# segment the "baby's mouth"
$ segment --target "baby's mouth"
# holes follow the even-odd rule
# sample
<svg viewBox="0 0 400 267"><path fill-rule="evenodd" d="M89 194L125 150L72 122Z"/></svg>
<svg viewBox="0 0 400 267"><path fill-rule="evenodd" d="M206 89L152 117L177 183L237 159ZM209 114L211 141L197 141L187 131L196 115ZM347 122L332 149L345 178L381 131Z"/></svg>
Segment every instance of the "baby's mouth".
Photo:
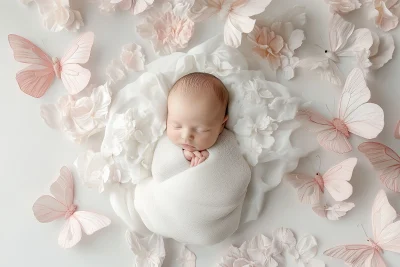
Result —
<svg viewBox="0 0 400 267"><path fill-rule="evenodd" d="M195 147L191 145L185 144L180 145L183 147L181 148L184 148L186 150L190 150L194 151L195 149Z"/></svg>

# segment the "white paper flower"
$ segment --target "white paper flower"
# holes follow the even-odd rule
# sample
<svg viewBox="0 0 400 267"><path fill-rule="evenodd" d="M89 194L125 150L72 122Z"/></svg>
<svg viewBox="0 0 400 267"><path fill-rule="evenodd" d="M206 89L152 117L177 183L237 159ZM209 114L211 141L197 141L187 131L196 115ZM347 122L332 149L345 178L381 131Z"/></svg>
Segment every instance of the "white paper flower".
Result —
<svg viewBox="0 0 400 267"><path fill-rule="evenodd" d="M278 128L278 124L274 123L275 120L268 116L266 109L260 108L256 108L247 110L246 115L242 118L239 119L233 129L235 133L241 136L252 138L263 148L268 148L272 146L274 142L274 137L272 137L273 132Z"/></svg>
<svg viewBox="0 0 400 267"><path fill-rule="evenodd" d="M399 0L364 0L364 3L368 6L370 11L369 16L374 18L376 26L384 31L389 31L397 27L399 21L400 11L400 7Z"/></svg>
<svg viewBox="0 0 400 267"><path fill-rule="evenodd" d="M33 0L37 3L40 12L42 16L44 25L49 31L57 32L65 29L69 31L76 31L80 29L84 25L83 20L79 11L73 10L70 7L69 0Z"/></svg>
<svg viewBox="0 0 400 267"><path fill-rule="evenodd" d="M110 183L125 183L129 181L121 180L121 174L111 157L107 158L100 153L96 153L90 150L78 156L74 163L77 170L79 176L82 180L85 186L89 188L98 188L100 193L104 191L105 184Z"/></svg>
<svg viewBox="0 0 400 267"><path fill-rule="evenodd" d="M273 233L273 237L272 246L274 248L273 255L277 254L281 254L282 252L287 251L291 252L295 248L296 242L296 238L295 238L293 233L290 229L281 227L281 228L276 229Z"/></svg>
<svg viewBox="0 0 400 267"><path fill-rule="evenodd" d="M324 267L326 264L322 261L313 258L316 256L318 249L318 245L316 240L314 236L310 235L305 235L299 240L296 246L295 252L293 256L294 256L299 267Z"/></svg>
<svg viewBox="0 0 400 267"><path fill-rule="evenodd" d="M195 267L196 265L196 255L185 246L186 245L181 244L180 247L179 256L177 259L178 262L180 266L185 267Z"/></svg>
<svg viewBox="0 0 400 267"><path fill-rule="evenodd" d="M137 26L137 31L142 37L150 40L156 53L160 55L167 55L186 47L193 34L194 28L194 23L186 16L186 12L181 8L176 7L172 7L171 3L165 2L162 6L160 11L150 10L144 22Z"/></svg>
<svg viewBox="0 0 400 267"><path fill-rule="evenodd" d="M258 78L255 79L247 81L242 84L242 88L244 96L244 100L250 104L253 105L257 105L264 104L267 102L264 100L272 99L274 96L270 90L269 89L269 84L266 80L262 80Z"/></svg>
<svg viewBox="0 0 400 267"><path fill-rule="evenodd" d="M59 129L64 132L76 143L80 143L92 135L102 130L106 125L109 106L111 102L111 94L106 84L93 89L91 95L76 99L70 95L66 95L61 97L56 105L41 105L41 116L50 127Z"/></svg>
<svg viewBox="0 0 400 267"><path fill-rule="evenodd" d="M106 70L107 84L111 85L111 86L116 84L120 81L124 79L125 79L126 75L123 63L119 60L113 59L106 68Z"/></svg>
<svg viewBox="0 0 400 267"><path fill-rule="evenodd" d="M135 15L139 14L143 12L147 9L153 4L154 0L110 0L111 3L117 4L120 9L124 10L128 10Z"/></svg>
<svg viewBox="0 0 400 267"><path fill-rule="evenodd" d="M127 44L123 46L122 51L120 57L120 59L122 63L127 70L137 71L141 71L144 70L145 56L143 55L141 46L138 45L134 43L130 44Z"/></svg>
<svg viewBox="0 0 400 267"><path fill-rule="evenodd" d="M331 12L334 13L345 14L355 10L361 7L361 4L359 0L325 0L325 2L329 5L330 9Z"/></svg>
<svg viewBox="0 0 400 267"><path fill-rule="evenodd" d="M136 15L141 13L148 9L153 4L154 0L91 0L91 2L96 3L101 11L105 13L115 12L117 10L115 9L125 10L129 10L132 14Z"/></svg>
<svg viewBox="0 0 400 267"><path fill-rule="evenodd" d="M165 256L165 251L163 238L159 235L153 234L147 237L141 238L134 233L127 231L126 234L126 239L131 249L135 256L135 266L146 267L161 267L163 263Z"/></svg>

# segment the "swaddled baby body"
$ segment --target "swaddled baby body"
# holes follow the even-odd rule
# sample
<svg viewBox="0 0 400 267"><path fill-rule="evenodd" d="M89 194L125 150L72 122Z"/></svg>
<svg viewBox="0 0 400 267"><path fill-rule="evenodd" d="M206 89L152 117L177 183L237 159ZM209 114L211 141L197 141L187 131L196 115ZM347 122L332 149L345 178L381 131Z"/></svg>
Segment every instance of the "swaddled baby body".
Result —
<svg viewBox="0 0 400 267"><path fill-rule="evenodd" d="M144 224L150 231L176 240L184 243L197 244L213 244L224 240L237 230L240 220L243 203L251 176L251 170L241 153L234 134L223 128L228 118L227 114L228 92L221 81L212 75L203 73L191 73L178 80L170 91L168 103L167 134L159 140L155 149L152 166L152 178L146 179L136 186L134 206Z"/></svg>

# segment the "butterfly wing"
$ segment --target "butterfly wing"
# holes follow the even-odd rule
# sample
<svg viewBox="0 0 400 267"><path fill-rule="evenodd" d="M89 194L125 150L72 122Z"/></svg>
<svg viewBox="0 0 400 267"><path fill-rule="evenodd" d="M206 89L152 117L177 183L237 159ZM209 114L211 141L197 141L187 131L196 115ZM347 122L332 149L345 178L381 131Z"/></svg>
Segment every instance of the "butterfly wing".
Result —
<svg viewBox="0 0 400 267"><path fill-rule="evenodd" d="M364 76L361 70L356 68L352 70L346 80L339 104L339 117L345 124L350 132L362 137L369 139L375 138L382 130L384 125L384 114L381 107L372 103L366 103L370 98L370 91L367 86Z"/></svg>
<svg viewBox="0 0 400 267"><path fill-rule="evenodd" d="M33 97L38 98L42 97L48 89L52 83L54 79L55 75L54 70L51 68L40 65L30 65L17 73L16 79L21 90L25 93Z"/></svg>
<svg viewBox="0 0 400 267"><path fill-rule="evenodd" d="M372 225L374 237L375 242L384 250L387 250L395 252L400 253L400 221L392 222L397 218L397 214L393 207L390 204L384 191L380 190L377 195L374 202L372 209Z"/></svg>
<svg viewBox="0 0 400 267"><path fill-rule="evenodd" d="M13 51L14 57L16 61L23 63L36 65L40 65L46 67L52 68L52 61L50 57L38 47L34 44L28 40L20 36L11 33L8 37L9 43Z"/></svg>
<svg viewBox="0 0 400 267"><path fill-rule="evenodd" d="M16 78L19 86L24 93L37 98L43 96L53 82L55 74L53 68L52 61L46 53L45 53L38 47L28 40L17 35L11 34L8 37L9 43L13 51L14 57L16 61L23 63L32 64L16 74Z"/></svg>
<svg viewBox="0 0 400 267"><path fill-rule="evenodd" d="M68 207L63 203L59 201L53 197L48 195L44 195L44 196L39 197L35 202L32 209L34 213L34 215L39 222L45 223L53 221L64 216L68 209Z"/></svg>
<svg viewBox="0 0 400 267"><path fill-rule="evenodd" d="M396 139L400 139L400 120L399 120L396 126L394 136Z"/></svg>
<svg viewBox="0 0 400 267"><path fill-rule="evenodd" d="M111 220L105 216L96 213L84 211L76 211L72 216L79 222L84 232L88 235L90 235L99 230L111 224Z"/></svg>
<svg viewBox="0 0 400 267"><path fill-rule="evenodd" d="M91 31L83 34L76 40L72 43L64 56L61 60L60 63L62 67L61 76L62 81L67 90L71 94L76 94L83 90L88 84L91 76L91 72L77 64L82 64L86 63L89 59L94 40L94 35Z"/></svg>
<svg viewBox="0 0 400 267"><path fill-rule="evenodd" d="M353 191L352 185L348 182L351 178L353 170L357 162L357 158L349 158L338 164L332 167L323 175L324 185L333 198L337 201L341 201L345 200L350 197Z"/></svg>
<svg viewBox="0 0 400 267"><path fill-rule="evenodd" d="M75 40L74 40L72 44L70 44L69 48L65 54L62 58L60 62L62 66L66 65L67 64L82 64L86 63L89 59L94 40L94 33L92 32L88 32L81 35Z"/></svg>
<svg viewBox="0 0 400 267"><path fill-rule="evenodd" d="M312 177L306 175L300 174L292 174L287 177L287 178L290 184L296 189L298 194L298 198L301 203L314 205L318 203L319 203L321 196L321 190L320 190L318 185Z"/></svg>
<svg viewBox="0 0 400 267"><path fill-rule="evenodd" d="M51 185L50 190L50 191L53 195L59 202L63 203L68 207L72 205L74 200L74 181L72 175L70 171L67 167L63 166L60 171L60 174L57 180Z"/></svg>
<svg viewBox="0 0 400 267"><path fill-rule="evenodd" d="M84 89L88 84L90 80L91 76L91 72L88 70L77 64L66 64L68 65L64 65L61 74L61 79L64 85L68 92L68 93L73 95L78 93Z"/></svg>
<svg viewBox="0 0 400 267"><path fill-rule="evenodd" d="M341 48L345 46L348 40L352 34L355 28L354 24L352 24L346 21L338 14L334 14L330 22L329 40L330 42L331 51L336 52L341 50Z"/></svg>
<svg viewBox="0 0 400 267"><path fill-rule="evenodd" d="M70 248L74 246L81 240L82 234L81 226L79 222L74 216L70 216L64 224L58 238L58 244L63 248Z"/></svg>
<svg viewBox="0 0 400 267"><path fill-rule="evenodd" d="M328 81L333 84L338 85L342 85L342 73L334 62L326 57L316 56L318 57L311 57L304 59L303 59L295 66L308 69L312 71L316 71L320 76L322 80L324 80Z"/></svg>
<svg viewBox="0 0 400 267"><path fill-rule="evenodd" d="M323 117L317 113L307 110L300 110L298 114L306 117L308 122L309 122L307 126L310 130L314 132L318 132L317 140L321 146L328 150L338 153L346 153L352 150L352 147L347 138L347 137L337 130L331 122Z"/></svg>
<svg viewBox="0 0 400 267"><path fill-rule="evenodd" d="M383 184L389 189L396 192L400 192L400 157L393 150L386 146L380 143L374 142L365 142L360 144L358 148L360 152L364 153L364 154L369 160L375 169L380 172L380 179Z"/></svg>
<svg viewBox="0 0 400 267"><path fill-rule="evenodd" d="M339 246L329 249L324 252L325 255L342 260L349 264L353 267L363 267L367 266L372 267L387 267L379 253L373 247L366 245L345 245L343 246Z"/></svg>

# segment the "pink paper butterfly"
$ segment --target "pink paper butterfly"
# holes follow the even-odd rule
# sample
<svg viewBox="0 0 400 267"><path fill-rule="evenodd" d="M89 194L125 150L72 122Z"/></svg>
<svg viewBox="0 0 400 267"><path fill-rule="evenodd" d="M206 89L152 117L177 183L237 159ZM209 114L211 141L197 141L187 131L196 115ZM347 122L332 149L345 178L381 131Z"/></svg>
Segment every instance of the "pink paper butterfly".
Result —
<svg viewBox="0 0 400 267"><path fill-rule="evenodd" d="M330 249L324 252L325 255L339 259L344 261L352 266L357 267L367 266L374 267L387 267L381 255L385 251L390 251L400 253L400 221L394 222L397 216L396 212L390 204L384 191L381 189L375 199L372 209L372 226L374 239L368 238L369 245L358 245L360 244L338 246Z"/></svg>
<svg viewBox="0 0 400 267"><path fill-rule="evenodd" d="M82 211L77 211L77 206L73 203L74 199L74 181L70 170L65 166L60 169L60 175L56 181L51 185L50 190L54 197L47 195L42 196L37 199L33 206L33 211L35 216L39 222L46 223L64 217L66 221L60 233L58 240L59 245L64 248L70 248L75 245L81 240L82 230L88 235L90 235L99 230L109 225L111 221L105 216L90 212Z"/></svg>
<svg viewBox="0 0 400 267"><path fill-rule="evenodd" d="M347 79L342 92L338 109L338 117L330 121L318 114L308 110L302 110L298 112L300 116L305 115L310 123L309 127L311 131L318 132L317 139L320 145L326 149L338 153L346 153L352 150L352 147L348 140L350 133L369 139L375 138L382 130L384 125L384 114L381 107L372 103L367 103L370 98L370 91L367 86L362 71L356 68L352 70Z"/></svg>
<svg viewBox="0 0 400 267"><path fill-rule="evenodd" d="M396 139L400 139L400 122L399 120L396 126L394 136Z"/></svg>
<svg viewBox="0 0 400 267"><path fill-rule="evenodd" d="M30 65L17 73L16 78L21 90L25 93L36 98L43 96L53 82L55 76L61 79L69 94L76 94L83 90L88 85L91 75L90 71L78 65L83 64L89 60L90 54L94 39L94 34L90 32L83 34L74 41L61 60L55 57L51 58L44 52L30 41L17 35L11 34L8 37L10 45L13 51L15 60L22 63L26 63Z"/></svg>
<svg viewBox="0 0 400 267"><path fill-rule="evenodd" d="M337 201L342 201L348 199L352 194L353 190L352 185L348 182L351 178L353 170L357 162L357 158L350 158L332 167L324 174L316 173L315 178L308 175L300 174L292 174L288 176L288 181L297 191L299 200L301 203L315 205L320 203L321 196L326 188L332 197Z"/></svg>
<svg viewBox="0 0 400 267"><path fill-rule="evenodd" d="M397 153L388 147L380 143L374 142L365 142L360 144L358 148L360 152L364 153L371 163L376 170L380 172L380 179L383 184L389 189L395 192L400 192L400 158Z"/></svg>

